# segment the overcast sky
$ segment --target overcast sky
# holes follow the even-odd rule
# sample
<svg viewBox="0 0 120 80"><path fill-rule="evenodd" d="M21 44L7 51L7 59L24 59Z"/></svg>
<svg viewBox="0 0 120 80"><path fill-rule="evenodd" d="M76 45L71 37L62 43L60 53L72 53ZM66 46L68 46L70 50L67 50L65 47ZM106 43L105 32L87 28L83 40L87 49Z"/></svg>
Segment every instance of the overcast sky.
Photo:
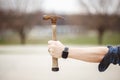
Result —
<svg viewBox="0 0 120 80"><path fill-rule="evenodd" d="M100 13L104 13L102 14L106 13L109 14L113 14L116 10L119 4L119 0L102 0L103 3L100 3L101 0L81 0L82 1L86 4L84 5L82 4L80 4L80 0L48 0L43 0L42 9L47 12L54 12L68 14L86 13L86 9L85 6L86 5L89 10L89 12L94 14L99 12Z"/></svg>
<svg viewBox="0 0 120 80"><path fill-rule="evenodd" d="M47 12L51 12L64 13L70 14L75 13L73 14L78 13L80 12L80 7L78 1L79 0L44 0L42 5L42 9L43 9Z"/></svg>
<svg viewBox="0 0 120 80"><path fill-rule="evenodd" d="M79 0L0 0L0 6L5 9L10 8L18 10L18 9L20 10L24 10L28 12L39 10L41 9L46 12L55 12L60 13L71 14L75 14L80 12L80 7L78 1Z"/></svg>
<svg viewBox="0 0 120 80"><path fill-rule="evenodd" d="M15 9L19 11L30 12L36 11L38 10L42 10L46 12L52 12L66 14L70 14L85 13L86 11L85 5L84 7L79 1L81 0L0 0L0 8L9 9ZM105 5L106 6L101 6L99 3L100 0L82 0L87 6L87 7L91 13L96 13L96 10L100 12L114 13L114 11L115 11L118 4L118 1L120 0L106 0L104 1ZM106 8L103 8L104 7Z"/></svg>

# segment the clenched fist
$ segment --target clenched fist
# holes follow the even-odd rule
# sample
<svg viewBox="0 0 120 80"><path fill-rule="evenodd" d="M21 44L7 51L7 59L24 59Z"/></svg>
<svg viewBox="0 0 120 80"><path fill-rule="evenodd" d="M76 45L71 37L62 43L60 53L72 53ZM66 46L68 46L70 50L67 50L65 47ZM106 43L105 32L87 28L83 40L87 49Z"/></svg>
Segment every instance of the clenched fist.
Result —
<svg viewBox="0 0 120 80"><path fill-rule="evenodd" d="M50 53L51 56L57 58L61 58L62 52L63 51L65 47L60 41L55 41L52 40L48 41L48 49Z"/></svg>

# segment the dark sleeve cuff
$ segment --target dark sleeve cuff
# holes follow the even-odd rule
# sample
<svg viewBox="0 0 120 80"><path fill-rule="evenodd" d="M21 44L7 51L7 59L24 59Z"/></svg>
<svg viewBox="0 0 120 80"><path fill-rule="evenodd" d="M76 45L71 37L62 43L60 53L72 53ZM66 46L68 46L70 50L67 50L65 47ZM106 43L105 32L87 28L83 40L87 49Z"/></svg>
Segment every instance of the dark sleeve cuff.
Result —
<svg viewBox="0 0 120 80"><path fill-rule="evenodd" d="M109 66L111 63L115 64L119 64L120 66L120 46L115 47L109 46L108 45L109 51L108 52L101 61L98 67L98 70L101 72L105 71Z"/></svg>

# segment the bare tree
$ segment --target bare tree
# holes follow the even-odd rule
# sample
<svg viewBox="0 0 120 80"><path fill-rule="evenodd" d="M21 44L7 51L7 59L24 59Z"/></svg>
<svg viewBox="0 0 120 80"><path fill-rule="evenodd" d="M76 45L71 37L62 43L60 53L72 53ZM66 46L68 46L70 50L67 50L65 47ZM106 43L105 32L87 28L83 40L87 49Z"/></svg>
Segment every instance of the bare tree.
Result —
<svg viewBox="0 0 120 80"><path fill-rule="evenodd" d="M8 12L4 13L3 19L1 15L0 17L1 17L0 21L1 19L1 27L4 27L4 29L7 25L7 28L12 29L18 32L20 36L21 42L21 44L25 44L26 42L26 36L27 32L26 30L30 29L34 26L38 24L40 25L40 17L42 14L42 12L38 11L40 12L32 12L30 8L32 6L34 2L33 1L35 0L6 0L8 1L4 0L0 0L1 3L0 4L3 4L1 5L0 6L2 8L3 12L6 11ZM38 4L41 4L41 2L40 0ZM7 3L8 5L5 4ZM4 19L5 17L5 21Z"/></svg>
<svg viewBox="0 0 120 80"><path fill-rule="evenodd" d="M114 18L110 18L114 16L112 15L117 15L117 17L118 17L120 10L120 0L78 0L80 1L80 5L84 7L86 11L86 13L89 17L85 20L81 22L86 23L85 25L97 30L98 32L98 43L101 44L102 44L102 39L104 34L106 30L107 29L113 27L115 28L116 27L118 26L115 26L115 23L117 24L120 23L119 20L119 18L113 17L117 19L116 20L115 19L113 20L109 20ZM110 23L113 23L112 21L114 21L114 26L113 25L113 24L110 25ZM118 22L116 23L115 21L116 21Z"/></svg>

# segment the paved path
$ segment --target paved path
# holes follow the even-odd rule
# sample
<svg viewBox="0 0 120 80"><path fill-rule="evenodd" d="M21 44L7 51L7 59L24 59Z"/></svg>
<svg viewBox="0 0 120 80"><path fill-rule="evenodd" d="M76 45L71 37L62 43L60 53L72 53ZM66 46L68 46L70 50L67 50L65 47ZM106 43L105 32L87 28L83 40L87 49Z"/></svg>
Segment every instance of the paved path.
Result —
<svg viewBox="0 0 120 80"><path fill-rule="evenodd" d="M110 66L107 71L103 72L102 73L97 70L98 64L94 63L89 63L76 60L71 59L63 60L65 59L60 59L59 61L60 71L58 72L52 72L51 69L51 57L48 53L47 51L47 47L45 45L41 46L34 46L29 45L25 46L0 46L0 80L120 80L120 66L116 66L110 65Z"/></svg>

